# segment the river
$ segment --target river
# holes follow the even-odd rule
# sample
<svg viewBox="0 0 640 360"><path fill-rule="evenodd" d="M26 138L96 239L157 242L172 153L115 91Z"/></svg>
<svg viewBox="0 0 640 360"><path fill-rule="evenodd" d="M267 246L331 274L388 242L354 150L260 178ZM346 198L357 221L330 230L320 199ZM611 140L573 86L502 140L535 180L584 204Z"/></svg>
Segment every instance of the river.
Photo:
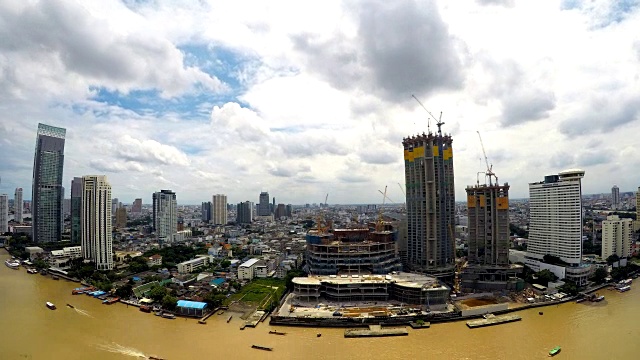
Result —
<svg viewBox="0 0 640 360"><path fill-rule="evenodd" d="M626 294L601 289L606 298L602 303L570 303L518 312L523 321L472 330L463 322L435 324L429 329L409 330L409 336L365 339L344 339L342 329L283 327L271 327L266 322L255 328L239 329L241 322L236 314L230 323L226 322L229 314L212 316L204 326L193 319L164 319L120 303L108 306L95 299L82 295L71 295L71 290L80 284L27 273L23 268L13 270L3 265L8 254L2 249L0 253L0 359L134 359L152 355L170 360L191 359L411 359L544 359L551 348L560 345L563 349L556 359L636 359L640 357L640 280ZM272 352L251 349L252 343L272 347ZM270 328L288 333L284 336L269 335ZM51 311L44 306L47 300L57 305L57 310ZM74 305L76 309L65 307L66 302Z"/></svg>

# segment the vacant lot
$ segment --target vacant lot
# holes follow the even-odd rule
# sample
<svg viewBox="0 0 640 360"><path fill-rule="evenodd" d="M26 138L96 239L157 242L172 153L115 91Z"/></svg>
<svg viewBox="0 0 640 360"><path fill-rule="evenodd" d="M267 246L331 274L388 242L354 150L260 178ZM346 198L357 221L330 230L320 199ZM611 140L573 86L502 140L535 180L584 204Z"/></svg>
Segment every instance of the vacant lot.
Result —
<svg viewBox="0 0 640 360"><path fill-rule="evenodd" d="M461 305L462 304L468 307L475 307L496 304L499 302L494 298L471 298L473 299L468 299L461 301Z"/></svg>
<svg viewBox="0 0 640 360"><path fill-rule="evenodd" d="M230 304L234 302L241 302L248 305L252 305L260 309L269 307L270 303L273 302L277 303L279 301L285 290L285 285L284 280L274 279L256 279L241 288L239 292L231 296L227 300L227 304Z"/></svg>

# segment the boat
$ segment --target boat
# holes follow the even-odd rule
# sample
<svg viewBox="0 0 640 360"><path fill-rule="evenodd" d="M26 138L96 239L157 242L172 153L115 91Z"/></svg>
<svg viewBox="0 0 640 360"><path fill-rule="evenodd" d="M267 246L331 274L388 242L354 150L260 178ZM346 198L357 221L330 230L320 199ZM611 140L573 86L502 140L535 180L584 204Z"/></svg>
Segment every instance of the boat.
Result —
<svg viewBox="0 0 640 360"><path fill-rule="evenodd" d="M152 308L147 305L143 305L141 306L140 306L139 310L143 312L150 313Z"/></svg>
<svg viewBox="0 0 640 360"><path fill-rule="evenodd" d="M632 288L628 285L626 286L624 286L618 289L619 292L625 292L630 290Z"/></svg>
<svg viewBox="0 0 640 360"><path fill-rule="evenodd" d="M70 308L74 308L74 306L68 303L65 305Z"/></svg>
<svg viewBox="0 0 640 360"><path fill-rule="evenodd" d="M586 298L581 298L579 299L578 300L577 298L576 303L580 303L585 301L588 299Z"/></svg>
<svg viewBox="0 0 640 360"><path fill-rule="evenodd" d="M252 348L257 349L268 351L272 351L273 349L274 348L268 347L257 345L253 344L255 345L252 345Z"/></svg>
<svg viewBox="0 0 640 360"><path fill-rule="evenodd" d="M561 350L561 347L560 346L556 346L556 347L549 351L549 356L554 356L558 354Z"/></svg>
<svg viewBox="0 0 640 360"><path fill-rule="evenodd" d="M119 301L119 297L111 297L113 298L108 298L102 302L103 304L110 305Z"/></svg>
<svg viewBox="0 0 640 360"><path fill-rule="evenodd" d="M163 358L161 358L153 356L149 356L148 359L151 360L166 360Z"/></svg>
<svg viewBox="0 0 640 360"><path fill-rule="evenodd" d="M15 260L10 260L8 258L5 262L5 265L10 268L13 269L17 270L19 268L20 264L19 262Z"/></svg>
<svg viewBox="0 0 640 360"><path fill-rule="evenodd" d="M229 323L231 321L232 317L233 316L229 316L228 320L227 318L227 323Z"/></svg>
<svg viewBox="0 0 640 360"><path fill-rule="evenodd" d="M26 271L30 274L36 274L39 272L36 269L32 268L31 268Z"/></svg>
<svg viewBox="0 0 640 360"><path fill-rule="evenodd" d="M54 280L59 280L59 277L55 275L53 275L52 278Z"/></svg>
<svg viewBox="0 0 640 360"><path fill-rule="evenodd" d="M162 316L162 311L156 311L154 314L157 316Z"/></svg>
<svg viewBox="0 0 640 360"><path fill-rule="evenodd" d="M161 306L157 304L153 306L152 310L155 312L161 311Z"/></svg>
<svg viewBox="0 0 640 360"><path fill-rule="evenodd" d="M56 308L56 307L53 303L49 302L46 302L47 309L48 308L52 310L55 310Z"/></svg>
<svg viewBox="0 0 640 360"><path fill-rule="evenodd" d="M164 313L161 315L163 318L172 319L176 319L176 316L174 314L168 313Z"/></svg>
<svg viewBox="0 0 640 360"><path fill-rule="evenodd" d="M541 311L540 310L539 315L543 315L543 312Z"/></svg>
<svg viewBox="0 0 640 360"><path fill-rule="evenodd" d="M76 295L81 294L88 292L95 291L95 288L92 286L88 286L90 287L86 287L76 288L72 290L72 295Z"/></svg>
<svg viewBox="0 0 640 360"><path fill-rule="evenodd" d="M599 302L604 300L605 299L604 295L599 295L601 296L597 296L592 299L593 302Z"/></svg>
<svg viewBox="0 0 640 360"><path fill-rule="evenodd" d="M322 336L321 333L317 333L317 337L321 337Z"/></svg>
<svg viewBox="0 0 640 360"><path fill-rule="evenodd" d="M282 335L286 335L286 332L281 332L273 330L269 331L269 334Z"/></svg>
<svg viewBox="0 0 640 360"><path fill-rule="evenodd" d="M40 272L41 275L47 275L47 271L44 269L43 268Z"/></svg>

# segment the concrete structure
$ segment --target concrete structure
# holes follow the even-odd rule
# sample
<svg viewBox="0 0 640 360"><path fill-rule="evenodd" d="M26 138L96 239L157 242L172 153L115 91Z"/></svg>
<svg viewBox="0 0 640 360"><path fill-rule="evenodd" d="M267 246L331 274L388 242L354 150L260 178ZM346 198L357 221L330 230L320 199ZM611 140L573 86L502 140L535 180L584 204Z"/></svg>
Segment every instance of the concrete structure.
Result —
<svg viewBox="0 0 640 360"><path fill-rule="evenodd" d="M246 201L247 202L242 202L237 205L236 223L241 224L250 224L253 220L253 203Z"/></svg>
<svg viewBox="0 0 640 360"><path fill-rule="evenodd" d="M638 187L638 191L636 193L636 220L634 223L634 231L639 231L640 229L640 187Z"/></svg>
<svg viewBox="0 0 640 360"><path fill-rule="evenodd" d="M605 259L612 255L616 255L621 258L626 258L632 255L633 235L633 220L627 218L621 219L616 215L609 215L606 220L602 222L602 258Z"/></svg>
<svg viewBox="0 0 640 360"><path fill-rule="evenodd" d="M284 204L278 204L275 209L274 215L275 219L280 220L278 219L284 218L287 216L286 213L286 209Z"/></svg>
<svg viewBox="0 0 640 360"><path fill-rule="evenodd" d="M61 239L63 221L62 210L64 196L62 184L64 159L64 150L66 129L38 123L38 128L34 160L32 183L33 184L31 210L32 214L33 241L37 243L60 241Z"/></svg>
<svg viewBox="0 0 640 360"><path fill-rule="evenodd" d="M427 306L436 308L445 307L449 298L450 289L446 286L439 283L438 279L425 275L401 272L387 275L357 275L298 277L293 279L294 293L297 299L316 303L321 302L320 298L332 301L344 302L365 301L369 302L394 300L409 305Z"/></svg>
<svg viewBox="0 0 640 360"><path fill-rule="evenodd" d="M0 194L0 235L1 235L9 231L8 224L9 209L8 202L9 199L7 194Z"/></svg>
<svg viewBox="0 0 640 360"><path fill-rule="evenodd" d="M614 210L619 208L620 202L620 193L619 189L617 185L614 185L611 190L612 194L612 201L611 206Z"/></svg>
<svg viewBox="0 0 640 360"><path fill-rule="evenodd" d="M156 266L161 266L162 264L162 256L158 254L154 254L148 258L147 264L149 267Z"/></svg>
<svg viewBox="0 0 640 360"><path fill-rule="evenodd" d="M188 238L192 236L192 232L190 228L185 230L180 230L175 232L171 237L172 242L183 242Z"/></svg>
<svg viewBox="0 0 640 360"><path fill-rule="evenodd" d="M210 202L202 202L201 207L201 220L205 223L209 223L212 219L212 203Z"/></svg>
<svg viewBox="0 0 640 360"><path fill-rule="evenodd" d="M45 251L41 248L36 246L32 247L25 247L25 251L29 254L29 258L30 260L34 260L38 255L43 253Z"/></svg>
<svg viewBox="0 0 640 360"><path fill-rule="evenodd" d="M202 255L196 258L177 264L178 272L182 274L190 273L199 269L209 266L210 262L210 257L207 255Z"/></svg>
<svg viewBox="0 0 640 360"><path fill-rule="evenodd" d="M120 206L119 205L119 199L117 198L113 198L111 202L111 212L113 216L114 214L114 219L113 219L115 222L115 215L117 210Z"/></svg>
<svg viewBox="0 0 640 360"><path fill-rule="evenodd" d="M176 194L170 190L162 190L153 194L153 220L155 235L160 241L171 242L173 238L173 234L177 233L177 205Z"/></svg>
<svg viewBox="0 0 640 360"><path fill-rule="evenodd" d="M81 243L81 217L82 199L83 189L82 178L78 177L74 177L71 184L71 212L70 216L71 222L71 243Z"/></svg>
<svg viewBox="0 0 640 360"><path fill-rule="evenodd" d="M201 302L192 301L184 300L178 300L176 307L176 313L183 316L187 316L200 317L204 316L207 307L207 303Z"/></svg>
<svg viewBox="0 0 640 360"><path fill-rule="evenodd" d="M267 192L262 192L260 193L258 206L257 213L258 216L270 216L271 214L269 199L269 193Z"/></svg>
<svg viewBox="0 0 640 360"><path fill-rule="evenodd" d="M212 196L212 223L216 225L226 225L228 221L227 216L227 196L222 194L217 194Z"/></svg>
<svg viewBox="0 0 640 360"><path fill-rule="evenodd" d="M23 214L24 210L23 205L23 189L21 188L17 188L15 189L14 198L14 221L17 223L22 223L23 219Z"/></svg>
<svg viewBox="0 0 640 360"><path fill-rule="evenodd" d="M292 204L287 204L285 208L286 217L291 218L292 218Z"/></svg>
<svg viewBox="0 0 640 360"><path fill-rule="evenodd" d="M260 260L256 258L252 258L238 266L238 279L241 280L252 280L255 276L255 270Z"/></svg>
<svg viewBox="0 0 640 360"><path fill-rule="evenodd" d="M82 178L83 187L82 200L81 223L81 240L83 252L83 257L94 262L97 270L113 270L113 258L112 231L111 196L111 186L104 175L89 175Z"/></svg>
<svg viewBox="0 0 640 360"><path fill-rule="evenodd" d="M455 194L453 160L452 139L450 135L443 135L439 128L437 135L432 133L408 137L403 139L405 171L407 218L407 265L409 269L431 274L442 279L452 280L455 263L455 241L453 231L455 224Z"/></svg>
<svg viewBox="0 0 640 360"><path fill-rule="evenodd" d="M122 207L118 207L115 213L115 228L117 229L121 229L125 227L126 227L127 221L127 213L126 208Z"/></svg>
<svg viewBox="0 0 640 360"><path fill-rule="evenodd" d="M560 279L567 278L575 281L580 285L586 284L587 279L591 272L591 267L587 264L582 264L582 214L581 181L585 174L584 170L567 170L555 175L546 176L544 181L529 184L530 196L529 202L530 212L529 239L525 264L535 271L546 269L553 271ZM567 265L553 264L547 264L543 262L545 254L560 258Z"/></svg>
<svg viewBox="0 0 640 360"><path fill-rule="evenodd" d="M509 264L508 254L510 237L509 226L509 199L508 194L509 186L506 182L503 186L497 185L480 185L466 188L467 195L469 244L468 262L472 264L494 266L505 266Z"/></svg>
<svg viewBox="0 0 640 360"><path fill-rule="evenodd" d="M136 199L135 199L132 205L132 207L131 212L135 214L140 214L142 211L142 199L138 198Z"/></svg>

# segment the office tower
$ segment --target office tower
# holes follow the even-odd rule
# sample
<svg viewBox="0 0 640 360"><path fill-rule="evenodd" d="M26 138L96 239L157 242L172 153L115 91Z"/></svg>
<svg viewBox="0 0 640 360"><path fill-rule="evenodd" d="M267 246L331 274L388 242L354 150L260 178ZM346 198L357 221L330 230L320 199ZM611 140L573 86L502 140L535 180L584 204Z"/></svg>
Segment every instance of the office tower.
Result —
<svg viewBox="0 0 640 360"><path fill-rule="evenodd" d="M162 190L153 194L153 223L156 237L161 240L171 242L173 234L177 233L177 207L176 194L170 190Z"/></svg>
<svg viewBox="0 0 640 360"><path fill-rule="evenodd" d="M288 218L292 218L292 206L291 204L287 204L286 207L285 211Z"/></svg>
<svg viewBox="0 0 640 360"><path fill-rule="evenodd" d="M621 219L616 215L609 215L602 223L602 258L605 259L612 255L616 255L621 258L626 258L632 255L633 220L627 218Z"/></svg>
<svg viewBox="0 0 640 360"><path fill-rule="evenodd" d="M127 221L127 212L125 207L118 207L115 214L115 228L120 229L126 227Z"/></svg>
<svg viewBox="0 0 640 360"><path fill-rule="evenodd" d="M17 223L21 223L23 220L23 189L21 188L17 188L15 189L14 198L14 221Z"/></svg>
<svg viewBox="0 0 640 360"><path fill-rule="evenodd" d="M96 270L113 270L113 255L112 240L111 187L105 175L90 175L82 177L82 196L81 219L82 249L84 259L94 261Z"/></svg>
<svg viewBox="0 0 640 360"><path fill-rule="evenodd" d="M469 235L468 244L469 248L468 255L468 263L473 264L492 266L504 266L509 265L509 244L510 240L509 219L509 202L508 193L510 186L505 183L502 187L498 184L480 185L466 188L468 212L468 229Z"/></svg>
<svg viewBox="0 0 640 360"><path fill-rule="evenodd" d="M544 181L529 184L530 196L529 200L530 214L529 237L527 244L527 252L525 258L525 264L534 270L549 269L560 278L566 278L574 281L579 285L585 285L591 272L591 267L587 264L581 264L582 252L582 217L581 180L586 172L582 170L567 170L555 175L545 176ZM555 257L567 264L562 266L558 265L550 265L549 256Z"/></svg>
<svg viewBox="0 0 640 360"><path fill-rule="evenodd" d="M81 243L81 221L82 205L83 183L83 179L79 177L74 177L71 184L71 243Z"/></svg>
<svg viewBox="0 0 640 360"><path fill-rule="evenodd" d="M115 216L116 212L119 207L119 199L117 198L113 198L111 202L111 207L112 215L115 217ZM114 222L115 220L115 218L114 217Z"/></svg>
<svg viewBox="0 0 640 360"><path fill-rule="evenodd" d="M252 222L253 216L253 205L251 202L247 201L246 202L242 202L237 205L237 214L236 222L239 224L249 224Z"/></svg>
<svg viewBox="0 0 640 360"><path fill-rule="evenodd" d="M275 214L276 204L275 197L273 197L272 206L271 204L270 210L272 214Z"/></svg>
<svg viewBox="0 0 640 360"><path fill-rule="evenodd" d="M201 220L206 223L210 222L212 219L212 202L202 202L201 209Z"/></svg>
<svg viewBox="0 0 640 360"><path fill-rule="evenodd" d="M61 237L63 220L62 213L63 190L62 186L65 138L66 130L63 128L59 128L39 123L38 128L33 168L32 215L32 231L33 241L37 243L60 241Z"/></svg>
<svg viewBox="0 0 640 360"><path fill-rule="evenodd" d="M620 200L620 194L619 189L617 185L614 185L611 190L612 194L612 209L614 209L614 210L619 208Z"/></svg>
<svg viewBox="0 0 640 360"><path fill-rule="evenodd" d="M217 194L212 196L212 220L213 224L218 225L227 225L227 196L222 194Z"/></svg>
<svg viewBox="0 0 640 360"><path fill-rule="evenodd" d="M135 199L133 203L131 212L135 214L140 214L142 211L142 199L138 198L136 199Z"/></svg>
<svg viewBox="0 0 640 360"><path fill-rule="evenodd" d="M276 219L280 219L286 217L286 209L284 204L278 204L275 210L275 217Z"/></svg>
<svg viewBox="0 0 640 360"><path fill-rule="evenodd" d="M428 273L445 280L452 280L455 263L455 241L454 237L455 215L455 195L452 147L452 136L443 134L439 128L437 135L432 133L408 137L403 139L405 171L407 218L407 267L412 270Z"/></svg>
<svg viewBox="0 0 640 360"><path fill-rule="evenodd" d="M9 210L8 201L9 199L7 194L0 194L0 235L5 233L8 232L8 222Z"/></svg>
<svg viewBox="0 0 640 360"><path fill-rule="evenodd" d="M258 206L257 213L258 216L269 216L271 215L270 208L269 197L269 193L267 192L262 192L260 193Z"/></svg>
<svg viewBox="0 0 640 360"><path fill-rule="evenodd" d="M63 217L65 218L71 214L71 199L66 198L64 199L63 200Z"/></svg>

